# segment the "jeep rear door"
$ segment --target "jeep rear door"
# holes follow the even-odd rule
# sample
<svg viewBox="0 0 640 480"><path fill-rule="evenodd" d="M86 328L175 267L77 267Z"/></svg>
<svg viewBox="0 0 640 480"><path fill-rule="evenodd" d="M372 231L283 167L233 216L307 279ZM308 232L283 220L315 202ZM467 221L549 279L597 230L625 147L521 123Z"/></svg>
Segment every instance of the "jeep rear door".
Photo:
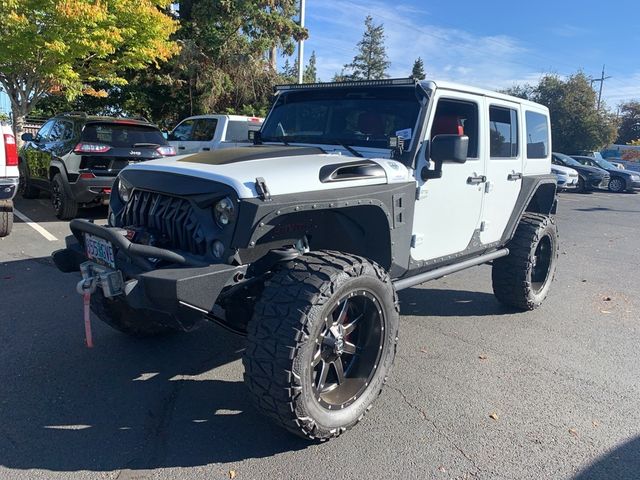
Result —
<svg viewBox="0 0 640 480"><path fill-rule="evenodd" d="M500 240L507 225L521 189L523 169L522 134L520 106L516 103L491 98L487 97L484 112L486 128L483 133L488 140L486 178L482 216L482 230L480 237L483 244L489 244Z"/></svg>

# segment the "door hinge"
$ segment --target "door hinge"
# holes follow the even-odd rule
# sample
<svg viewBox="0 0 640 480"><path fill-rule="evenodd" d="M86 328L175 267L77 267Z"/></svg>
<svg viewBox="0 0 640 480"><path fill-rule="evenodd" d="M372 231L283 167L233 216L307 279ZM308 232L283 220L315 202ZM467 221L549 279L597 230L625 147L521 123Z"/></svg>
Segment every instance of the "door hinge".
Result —
<svg viewBox="0 0 640 480"><path fill-rule="evenodd" d="M481 221L480 226L479 228L480 232L485 232L488 226L488 222L484 221Z"/></svg>
<svg viewBox="0 0 640 480"><path fill-rule="evenodd" d="M488 181L485 184L485 193L489 193L493 191L494 186L492 182Z"/></svg>
<svg viewBox="0 0 640 480"><path fill-rule="evenodd" d="M411 248L415 248L423 243L425 237L421 234L413 234L411 240Z"/></svg>

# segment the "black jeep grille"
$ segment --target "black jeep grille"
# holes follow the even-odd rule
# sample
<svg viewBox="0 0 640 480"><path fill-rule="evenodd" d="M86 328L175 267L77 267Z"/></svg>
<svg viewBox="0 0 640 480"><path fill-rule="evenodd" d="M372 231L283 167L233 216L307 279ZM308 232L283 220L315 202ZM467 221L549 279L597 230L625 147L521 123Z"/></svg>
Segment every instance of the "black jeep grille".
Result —
<svg viewBox="0 0 640 480"><path fill-rule="evenodd" d="M207 242L203 230L189 201L182 198L169 196L157 193L138 190L134 190L129 201L126 205L123 215L123 224L127 226L146 227L151 231L159 233L169 244L168 246L199 255L205 255L207 251Z"/></svg>

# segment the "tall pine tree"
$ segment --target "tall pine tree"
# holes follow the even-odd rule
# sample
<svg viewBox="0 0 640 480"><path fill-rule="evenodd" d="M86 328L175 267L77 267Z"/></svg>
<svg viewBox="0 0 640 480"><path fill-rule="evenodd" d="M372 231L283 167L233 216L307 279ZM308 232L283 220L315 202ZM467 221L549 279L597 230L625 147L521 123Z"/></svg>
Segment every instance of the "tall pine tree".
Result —
<svg viewBox="0 0 640 480"><path fill-rule="evenodd" d="M304 83L314 83L318 82L317 77L316 54L314 50L309 58L309 62L305 68L303 74L303 79Z"/></svg>
<svg viewBox="0 0 640 480"><path fill-rule="evenodd" d="M345 68L351 71L349 78L353 80L367 80L389 78L386 72L390 65L384 43L385 37L383 24L378 25L374 25L372 16L368 15L365 20L365 31L362 38L357 45L358 49L358 53L350 64L345 65Z"/></svg>
<svg viewBox="0 0 640 480"><path fill-rule="evenodd" d="M419 56L415 61L413 66L412 71L410 78L412 78L418 80L423 80L426 78L426 74L424 70L424 65L423 60Z"/></svg>

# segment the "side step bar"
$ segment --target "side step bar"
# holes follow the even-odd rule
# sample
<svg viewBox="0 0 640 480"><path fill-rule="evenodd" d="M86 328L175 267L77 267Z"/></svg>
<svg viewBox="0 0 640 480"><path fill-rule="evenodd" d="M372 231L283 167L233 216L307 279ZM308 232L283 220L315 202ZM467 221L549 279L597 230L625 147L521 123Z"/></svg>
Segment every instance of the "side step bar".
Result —
<svg viewBox="0 0 640 480"><path fill-rule="evenodd" d="M439 268L413 276L396 280L394 286L396 290L401 290L432 280L475 266L509 255L509 250L505 248L477 257L473 258L454 264Z"/></svg>

